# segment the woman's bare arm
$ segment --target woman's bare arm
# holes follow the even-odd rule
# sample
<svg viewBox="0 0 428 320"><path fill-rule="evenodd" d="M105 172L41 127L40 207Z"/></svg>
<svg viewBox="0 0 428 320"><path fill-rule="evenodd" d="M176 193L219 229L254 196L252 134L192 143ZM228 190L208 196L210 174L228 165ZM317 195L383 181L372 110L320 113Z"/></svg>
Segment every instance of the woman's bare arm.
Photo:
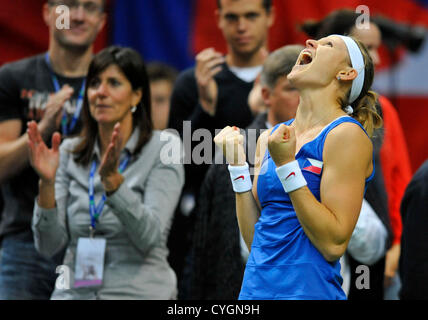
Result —
<svg viewBox="0 0 428 320"><path fill-rule="evenodd" d="M361 208L365 185L365 180L373 170L372 161L372 145L369 139L357 125L346 123L332 130L326 139L323 157L324 163L320 189L321 203L316 199L307 187L304 187L289 193L298 218L306 234L314 245L328 261L335 261L344 253L358 218Z"/></svg>

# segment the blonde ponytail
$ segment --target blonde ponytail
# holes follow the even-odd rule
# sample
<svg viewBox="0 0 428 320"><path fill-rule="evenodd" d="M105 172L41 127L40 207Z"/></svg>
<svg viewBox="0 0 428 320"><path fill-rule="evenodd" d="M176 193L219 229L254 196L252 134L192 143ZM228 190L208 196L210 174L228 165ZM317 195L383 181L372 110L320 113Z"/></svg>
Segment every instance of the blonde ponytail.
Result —
<svg viewBox="0 0 428 320"><path fill-rule="evenodd" d="M377 94L373 91L368 91L366 95L356 101L352 106L354 110L352 117L361 123L366 131L370 137L372 137L374 130L380 128L383 122L381 117L378 113L376 108Z"/></svg>

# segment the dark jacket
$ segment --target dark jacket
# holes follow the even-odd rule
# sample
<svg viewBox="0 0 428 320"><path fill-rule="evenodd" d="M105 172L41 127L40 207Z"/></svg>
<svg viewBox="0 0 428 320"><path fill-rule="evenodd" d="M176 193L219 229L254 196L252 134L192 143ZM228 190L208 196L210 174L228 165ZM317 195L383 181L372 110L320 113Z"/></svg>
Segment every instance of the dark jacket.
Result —
<svg viewBox="0 0 428 320"><path fill-rule="evenodd" d="M401 241L401 248L400 265L399 269L402 285L400 295L400 299L405 300L413 299L424 300L428 300L428 159L415 174L407 188L401 204L401 213L403 221L403 231Z"/></svg>

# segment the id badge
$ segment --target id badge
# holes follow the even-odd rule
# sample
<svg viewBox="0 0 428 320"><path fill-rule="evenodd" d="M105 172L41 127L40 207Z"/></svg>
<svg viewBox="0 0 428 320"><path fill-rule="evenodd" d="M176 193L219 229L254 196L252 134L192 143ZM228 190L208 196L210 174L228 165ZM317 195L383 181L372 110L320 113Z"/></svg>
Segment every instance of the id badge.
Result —
<svg viewBox="0 0 428 320"><path fill-rule="evenodd" d="M104 265L104 259L106 244L106 239L100 238L79 238L78 241L76 254L75 279L74 288L85 287L90 287L102 285Z"/></svg>

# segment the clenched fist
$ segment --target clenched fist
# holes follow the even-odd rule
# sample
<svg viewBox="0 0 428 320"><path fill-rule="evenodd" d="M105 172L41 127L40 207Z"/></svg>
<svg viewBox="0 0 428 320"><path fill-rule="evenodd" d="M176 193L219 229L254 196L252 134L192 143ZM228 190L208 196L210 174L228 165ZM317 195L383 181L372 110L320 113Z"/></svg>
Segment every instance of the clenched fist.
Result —
<svg viewBox="0 0 428 320"><path fill-rule="evenodd" d="M246 156L244 146L244 138L239 129L240 128L227 126L220 133L215 136L214 141L216 145L222 150L227 162L233 166L243 166L246 162Z"/></svg>
<svg viewBox="0 0 428 320"><path fill-rule="evenodd" d="M295 160L296 140L294 129L294 127L288 126L281 124L276 131L271 134L268 139L268 146L269 152L273 160L277 167L279 167L285 164Z"/></svg>

